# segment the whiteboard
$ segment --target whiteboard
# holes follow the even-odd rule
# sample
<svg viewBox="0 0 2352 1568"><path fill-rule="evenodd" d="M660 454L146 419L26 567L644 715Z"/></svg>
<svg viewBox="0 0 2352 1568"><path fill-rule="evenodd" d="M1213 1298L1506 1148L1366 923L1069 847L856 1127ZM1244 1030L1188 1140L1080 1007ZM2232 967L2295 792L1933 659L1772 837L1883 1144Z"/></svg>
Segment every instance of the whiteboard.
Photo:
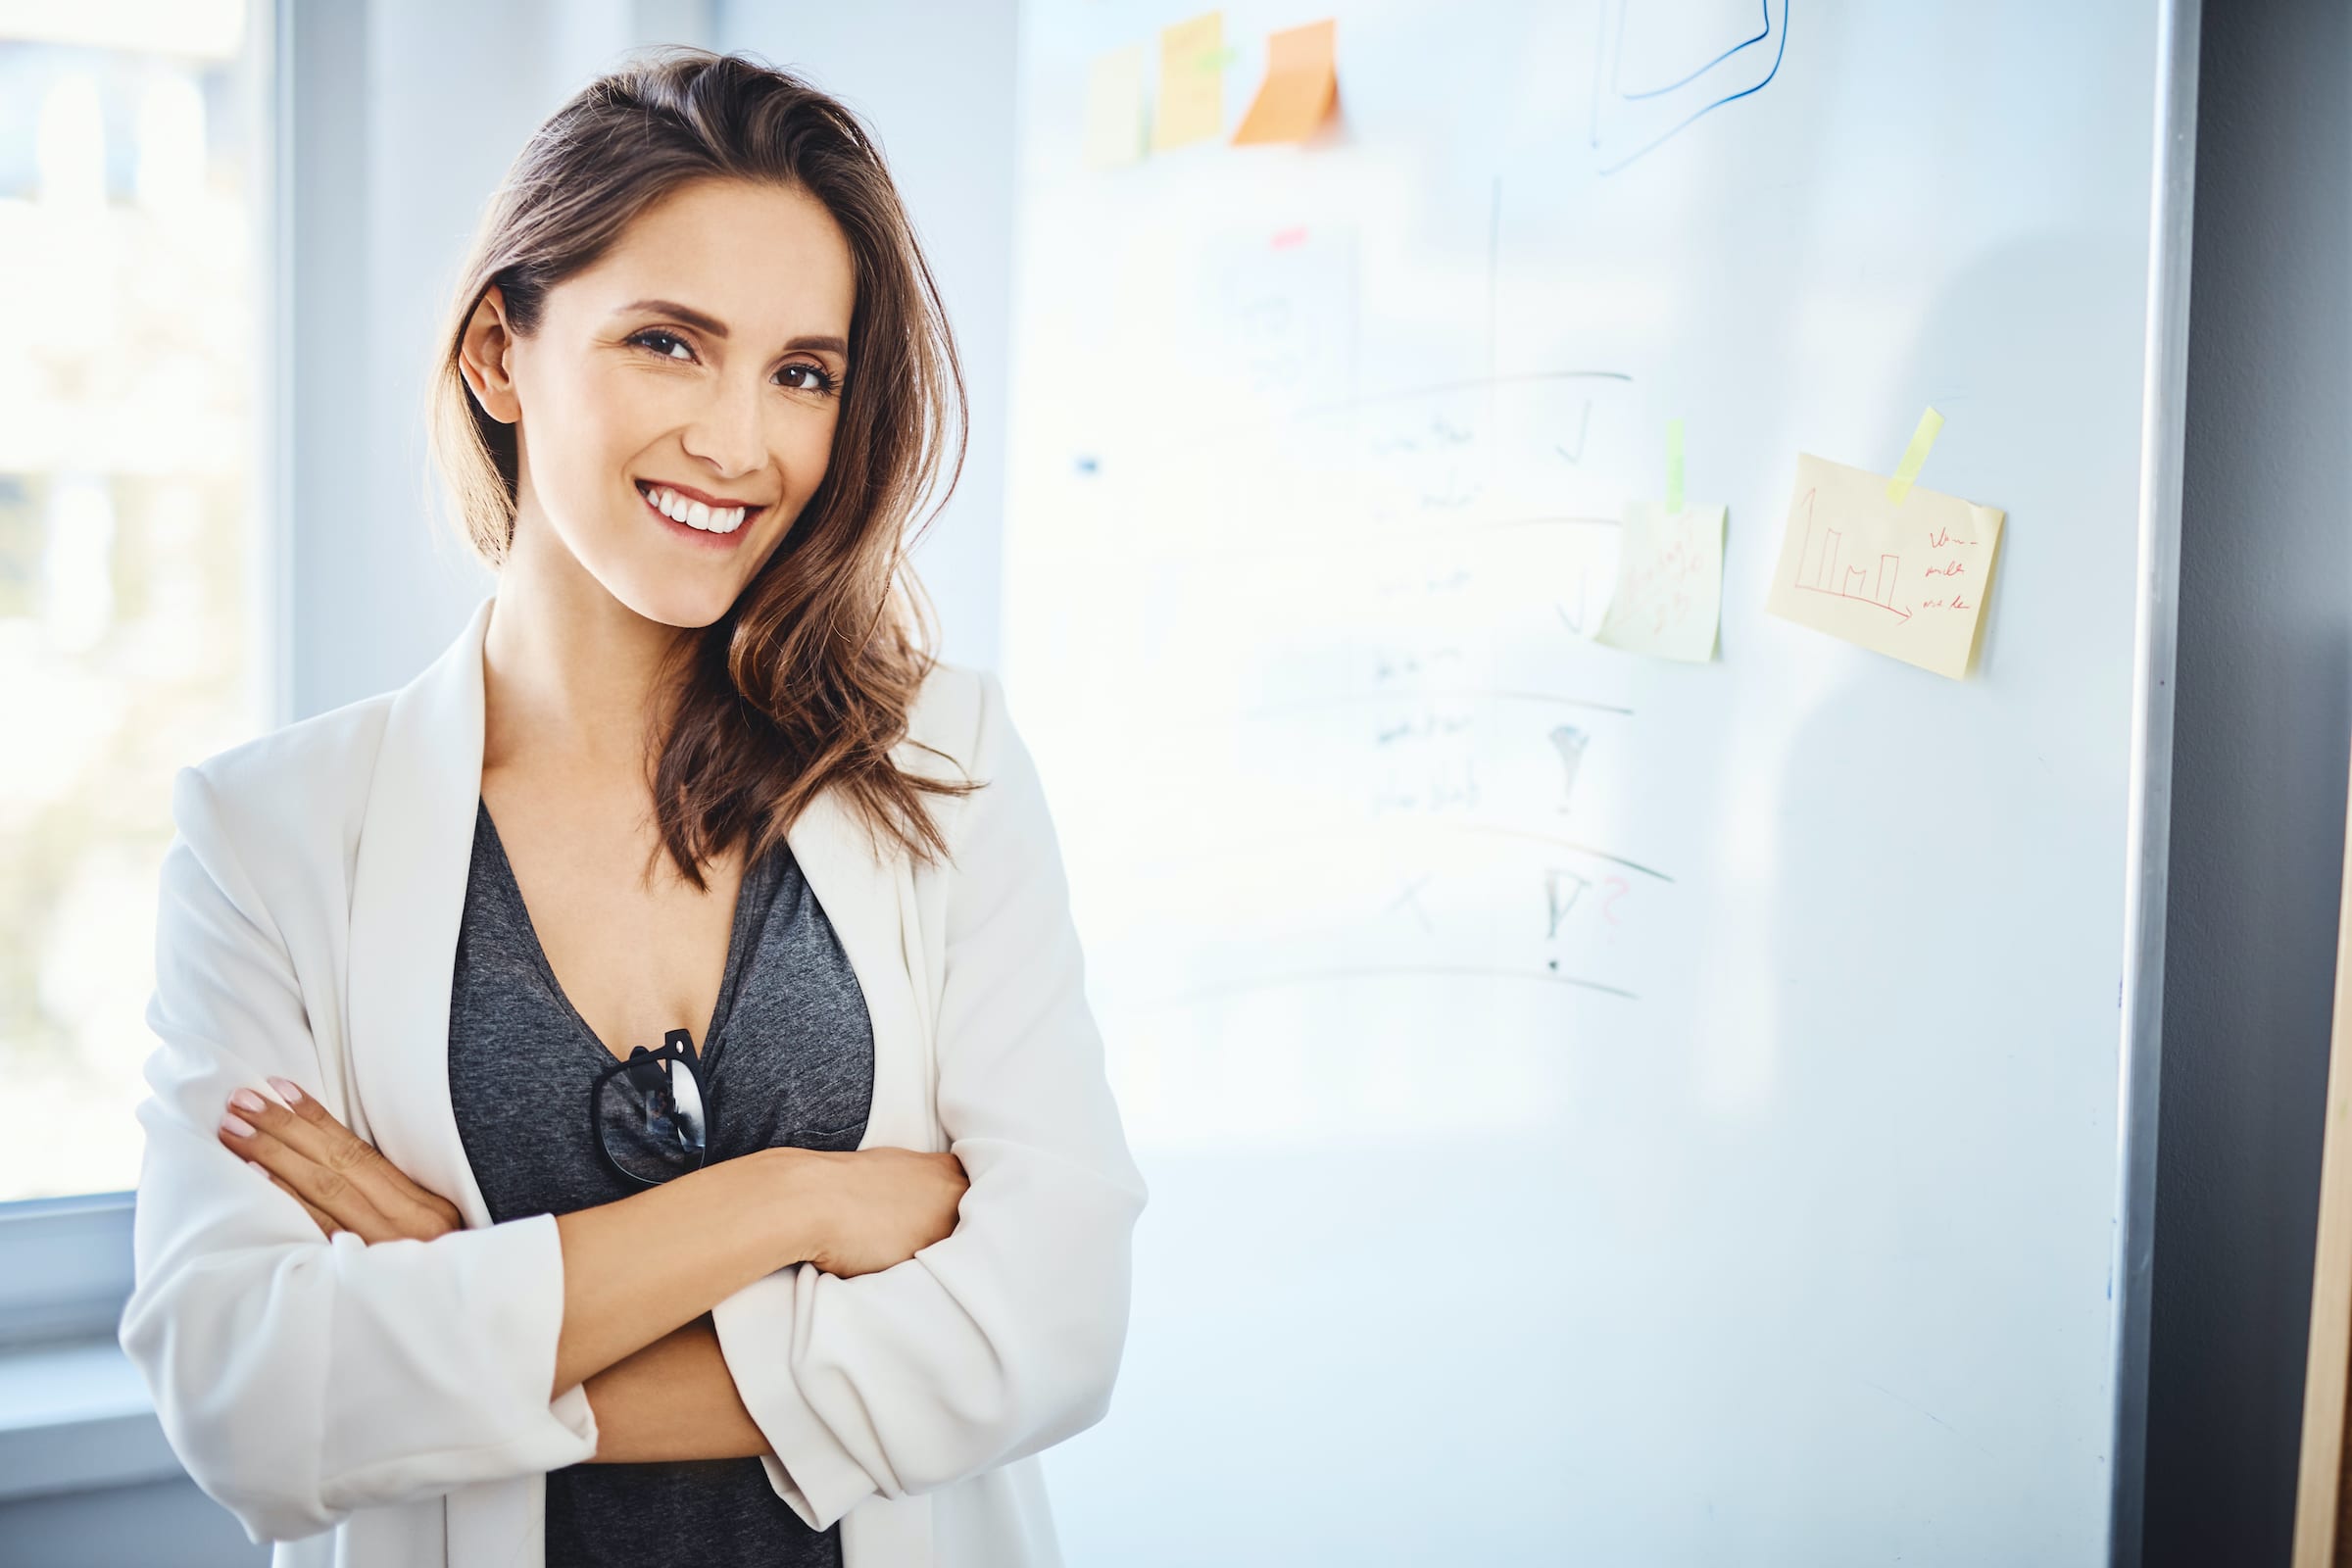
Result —
<svg viewBox="0 0 2352 1568"><path fill-rule="evenodd" d="M2167 21L2155 4L1816 5L1742 0L1338 7L1339 117L1304 147L1188 146L1103 171L1081 157L1089 65L1190 13L1084 0L1025 3L1003 663L1011 706L1048 781L1115 1089L1153 1196L1139 1231L1132 1336L1110 1414L1048 1460L1072 1563L2098 1563L2134 1524L2114 1478L2132 1389L2132 1107L2146 1092L2147 799L2169 765L2148 673L2167 649L2162 324ZM1947 419L1918 482L2008 513L1974 673L1955 682L1762 613L1800 452L1887 472L1930 404ZM1678 665L1596 645L1626 503L1662 493L1667 421L1684 420L1689 499L1729 506L1719 659ZM1324 14L1239 3L1224 9L1228 132L1263 70L1267 32Z"/></svg>

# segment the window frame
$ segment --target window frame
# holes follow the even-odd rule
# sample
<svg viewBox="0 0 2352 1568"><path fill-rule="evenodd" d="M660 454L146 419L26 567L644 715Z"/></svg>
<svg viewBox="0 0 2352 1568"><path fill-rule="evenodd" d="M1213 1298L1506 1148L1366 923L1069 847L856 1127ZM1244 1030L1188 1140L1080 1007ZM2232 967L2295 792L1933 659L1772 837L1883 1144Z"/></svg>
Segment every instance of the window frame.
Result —
<svg viewBox="0 0 2352 1568"><path fill-rule="evenodd" d="M0 1348L64 1339L85 1339L115 1333L133 1282L132 1236L134 1193L123 1191L19 1200L0 1205Z"/></svg>

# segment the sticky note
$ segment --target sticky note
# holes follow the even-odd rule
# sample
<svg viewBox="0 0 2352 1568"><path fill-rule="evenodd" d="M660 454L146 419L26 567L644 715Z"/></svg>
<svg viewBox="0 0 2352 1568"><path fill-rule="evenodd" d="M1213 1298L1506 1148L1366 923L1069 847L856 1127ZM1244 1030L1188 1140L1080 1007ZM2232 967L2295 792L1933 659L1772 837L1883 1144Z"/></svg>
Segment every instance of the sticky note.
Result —
<svg viewBox="0 0 2352 1568"><path fill-rule="evenodd" d="M1899 503L1889 498L1885 476L1800 454L1786 530L1765 609L1772 613L1956 680L1965 674L1984 605L2004 512L1914 486Z"/></svg>
<svg viewBox="0 0 2352 1568"><path fill-rule="evenodd" d="M1221 12L1210 12L1161 30L1157 112L1151 145L1156 152L1217 137L1222 133L1224 113L1223 81L1226 57L1223 48Z"/></svg>
<svg viewBox="0 0 2352 1568"><path fill-rule="evenodd" d="M1328 20L1273 33L1269 40L1266 75L1233 138L1233 144L1291 142L1303 141L1321 125L1336 99L1335 21Z"/></svg>
<svg viewBox="0 0 2352 1568"><path fill-rule="evenodd" d="M1670 511L1653 502L1636 501L1625 508L1615 589L1596 638L1599 642L1628 652L1701 663L1713 660L1719 629L1723 550L1728 509L1722 506L1684 507Z"/></svg>
<svg viewBox="0 0 2352 1568"><path fill-rule="evenodd" d="M1102 54L1089 66L1082 145L1085 167L1096 170L1125 166L1141 160L1145 149L1145 96L1146 74L1144 47L1139 44Z"/></svg>

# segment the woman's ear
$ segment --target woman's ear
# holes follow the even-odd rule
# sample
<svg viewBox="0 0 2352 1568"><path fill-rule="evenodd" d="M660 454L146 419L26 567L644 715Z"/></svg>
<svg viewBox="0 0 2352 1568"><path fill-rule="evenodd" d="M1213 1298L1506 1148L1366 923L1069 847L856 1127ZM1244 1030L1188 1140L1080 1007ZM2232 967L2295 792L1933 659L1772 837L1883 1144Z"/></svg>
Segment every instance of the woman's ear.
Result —
<svg viewBox="0 0 2352 1568"><path fill-rule="evenodd" d="M464 331L460 346L460 368L476 401L492 418L511 425L519 419L519 401L515 393L508 358L514 340L507 324L502 289L494 283L485 290Z"/></svg>

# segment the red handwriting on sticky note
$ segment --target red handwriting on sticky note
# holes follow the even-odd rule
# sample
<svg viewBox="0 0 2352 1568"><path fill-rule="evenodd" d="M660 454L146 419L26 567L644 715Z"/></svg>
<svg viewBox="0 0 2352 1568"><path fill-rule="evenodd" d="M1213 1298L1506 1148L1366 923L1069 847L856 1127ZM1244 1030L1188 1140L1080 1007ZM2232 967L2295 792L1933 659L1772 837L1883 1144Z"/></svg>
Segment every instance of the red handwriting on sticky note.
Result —
<svg viewBox="0 0 2352 1568"><path fill-rule="evenodd" d="M1335 22L1328 20L1271 34L1265 78L1232 140L1236 144L1304 141L1324 122L1336 98Z"/></svg>
<svg viewBox="0 0 2352 1568"><path fill-rule="evenodd" d="M1965 675L1984 605L2004 513L1912 485L1899 503L1890 499L1886 477L1800 453L1786 532L1766 606L1768 612L1954 679Z"/></svg>
<svg viewBox="0 0 2352 1568"><path fill-rule="evenodd" d="M1616 587L1596 640L1630 652L1690 662L1710 662L1713 656L1719 628L1723 545L1728 509L1721 506L1687 507L1671 512L1649 501L1629 503L1623 516Z"/></svg>

